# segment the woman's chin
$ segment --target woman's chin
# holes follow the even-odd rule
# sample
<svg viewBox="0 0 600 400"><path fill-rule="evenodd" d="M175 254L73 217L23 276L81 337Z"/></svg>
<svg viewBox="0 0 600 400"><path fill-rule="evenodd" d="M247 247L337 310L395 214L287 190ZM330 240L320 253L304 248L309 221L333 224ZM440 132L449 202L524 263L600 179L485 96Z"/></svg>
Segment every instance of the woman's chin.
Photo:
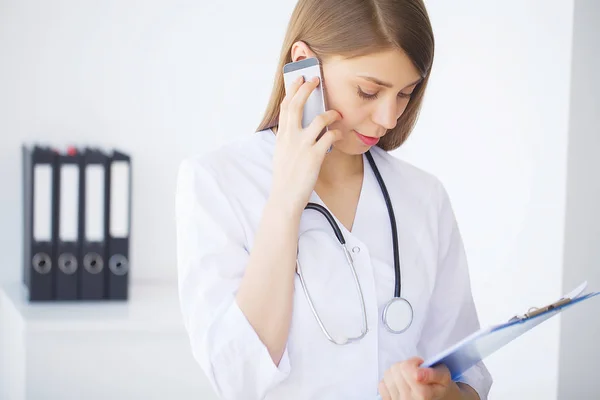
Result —
<svg viewBox="0 0 600 400"><path fill-rule="evenodd" d="M348 155L359 155L364 153L368 151L372 146L367 146L361 143L357 143L351 140L342 139L333 145L334 149L339 152Z"/></svg>

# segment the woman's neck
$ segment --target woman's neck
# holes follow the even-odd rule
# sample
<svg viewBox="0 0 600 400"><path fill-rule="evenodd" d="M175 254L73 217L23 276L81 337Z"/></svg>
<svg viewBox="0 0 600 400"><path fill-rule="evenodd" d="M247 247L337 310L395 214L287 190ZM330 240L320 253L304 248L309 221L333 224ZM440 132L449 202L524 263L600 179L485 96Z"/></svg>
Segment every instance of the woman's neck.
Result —
<svg viewBox="0 0 600 400"><path fill-rule="evenodd" d="M331 152L326 155L321 167L318 180L323 184L327 186L336 186L340 184L356 178L362 179L363 167L363 160L362 155L349 155L338 150L334 147Z"/></svg>

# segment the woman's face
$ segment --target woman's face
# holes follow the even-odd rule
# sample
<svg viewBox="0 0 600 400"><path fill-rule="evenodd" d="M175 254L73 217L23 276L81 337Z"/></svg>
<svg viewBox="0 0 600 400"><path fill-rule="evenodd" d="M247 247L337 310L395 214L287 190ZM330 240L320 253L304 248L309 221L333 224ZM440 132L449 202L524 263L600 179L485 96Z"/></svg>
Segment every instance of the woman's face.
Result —
<svg viewBox="0 0 600 400"><path fill-rule="evenodd" d="M323 65L324 88L328 109L333 109L341 113L342 119L330 125L329 129L340 129L343 133L343 138L334 145L337 150L347 154L362 154L377 143L379 139L389 130L395 127L398 120L406 108L412 92L422 78L407 55L398 49L351 59L344 59L340 57L328 59Z"/></svg>

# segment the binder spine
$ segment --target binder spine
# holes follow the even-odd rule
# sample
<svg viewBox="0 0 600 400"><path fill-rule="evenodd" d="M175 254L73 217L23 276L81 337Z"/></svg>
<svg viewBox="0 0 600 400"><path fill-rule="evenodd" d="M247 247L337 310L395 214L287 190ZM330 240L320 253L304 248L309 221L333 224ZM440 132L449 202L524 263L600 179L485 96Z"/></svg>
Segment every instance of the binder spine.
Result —
<svg viewBox="0 0 600 400"><path fill-rule="evenodd" d="M56 160L54 152L49 149L41 148L36 146L32 149L24 148L23 152L24 160L24 223L24 277L30 301L48 301L54 299L54 234L56 227L54 216L55 200L55 178Z"/></svg>
<svg viewBox="0 0 600 400"><path fill-rule="evenodd" d="M128 286L130 265L129 244L131 217L131 167L130 156L116 150L111 158L107 176L106 223L106 229L108 240L107 252L108 266L106 271L107 285L107 298L115 300L126 300L128 296Z"/></svg>
<svg viewBox="0 0 600 400"><path fill-rule="evenodd" d="M80 197L81 201L80 214L80 237L82 241L80 281L80 298L86 300L99 300L105 298L105 283L104 270L106 266L105 255L106 248L105 225L105 189L107 162L107 156L98 150L87 148L84 155L83 168L80 175L81 188Z"/></svg>
<svg viewBox="0 0 600 400"><path fill-rule="evenodd" d="M55 217L58 221L58 228L56 232L57 243L56 256L56 280L56 300L76 300L78 296L78 280L80 261L78 256L80 244L79 239L79 205L80 201L79 184L80 167L79 156L74 149L70 149L67 154L61 154L58 158L57 179L58 193Z"/></svg>

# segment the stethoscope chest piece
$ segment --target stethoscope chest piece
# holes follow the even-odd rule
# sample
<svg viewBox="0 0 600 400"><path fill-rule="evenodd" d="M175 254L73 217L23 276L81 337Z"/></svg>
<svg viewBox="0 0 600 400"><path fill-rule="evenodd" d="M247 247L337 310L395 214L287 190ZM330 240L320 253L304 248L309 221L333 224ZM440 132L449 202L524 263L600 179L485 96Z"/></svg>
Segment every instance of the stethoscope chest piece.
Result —
<svg viewBox="0 0 600 400"><path fill-rule="evenodd" d="M382 315L383 323L387 330L393 333L401 333L407 330L413 322L413 309L409 301L400 297L393 297L386 305Z"/></svg>

